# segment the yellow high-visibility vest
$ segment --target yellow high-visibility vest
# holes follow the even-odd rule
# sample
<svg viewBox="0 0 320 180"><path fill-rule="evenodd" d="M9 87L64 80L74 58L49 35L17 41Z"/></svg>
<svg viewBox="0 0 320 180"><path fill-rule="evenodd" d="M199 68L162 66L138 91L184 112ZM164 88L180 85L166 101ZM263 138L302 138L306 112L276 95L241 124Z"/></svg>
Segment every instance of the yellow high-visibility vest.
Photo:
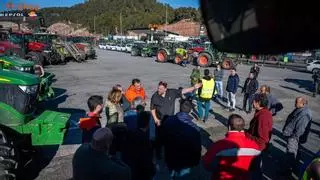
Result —
<svg viewBox="0 0 320 180"><path fill-rule="evenodd" d="M211 99L213 95L213 93L217 94L215 93L218 93L216 91L214 92L215 89L215 83L214 79L209 80L203 79L202 80L202 87L200 97L206 99Z"/></svg>

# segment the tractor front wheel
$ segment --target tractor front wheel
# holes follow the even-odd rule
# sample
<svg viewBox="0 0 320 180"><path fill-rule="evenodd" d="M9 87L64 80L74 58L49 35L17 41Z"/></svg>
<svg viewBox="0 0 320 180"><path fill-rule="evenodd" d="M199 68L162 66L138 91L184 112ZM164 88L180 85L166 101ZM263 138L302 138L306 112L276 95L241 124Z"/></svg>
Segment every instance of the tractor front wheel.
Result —
<svg viewBox="0 0 320 180"><path fill-rule="evenodd" d="M161 63L164 63L168 61L168 56L166 51L164 50L159 50L157 54L157 61Z"/></svg>
<svg viewBox="0 0 320 180"><path fill-rule="evenodd" d="M15 173L17 173L18 165L17 160L18 162L18 154L16 149L13 145L7 138L7 137L4 132L0 129L0 179L8 180L15 179L16 179L16 177Z"/></svg>
<svg viewBox="0 0 320 180"><path fill-rule="evenodd" d="M234 68L235 65L234 65L233 61L227 58L225 58L222 63L222 68L228 70L232 68Z"/></svg>
<svg viewBox="0 0 320 180"><path fill-rule="evenodd" d="M199 55L197 59L197 64L202 67L207 67L211 65L212 64L212 60L211 56L207 53L203 53L199 54Z"/></svg>
<svg viewBox="0 0 320 180"><path fill-rule="evenodd" d="M182 60L183 62L183 57L180 55L176 55L174 61L175 64L181 64Z"/></svg>

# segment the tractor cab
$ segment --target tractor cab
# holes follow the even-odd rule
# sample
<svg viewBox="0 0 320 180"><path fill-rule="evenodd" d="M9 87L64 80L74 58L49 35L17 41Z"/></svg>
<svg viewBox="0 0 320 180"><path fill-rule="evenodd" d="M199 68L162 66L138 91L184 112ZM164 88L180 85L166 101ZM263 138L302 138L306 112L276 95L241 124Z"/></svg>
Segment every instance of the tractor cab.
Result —
<svg viewBox="0 0 320 180"><path fill-rule="evenodd" d="M53 41L57 40L58 36L59 35L54 34L44 33L34 33L33 36L34 34L34 39L38 42L48 45L50 45L54 42Z"/></svg>
<svg viewBox="0 0 320 180"><path fill-rule="evenodd" d="M55 75L51 73L45 72L41 66L37 65L33 62L25 60L17 56L0 56L0 70L5 69L14 71L18 71L31 74L38 76L40 80L39 85L40 83L39 93L37 97L38 101L41 101L49 99L54 97L54 92L51 86L52 86L53 79Z"/></svg>
<svg viewBox="0 0 320 180"><path fill-rule="evenodd" d="M46 110L39 115L36 111L37 103L37 96L39 89L40 77L31 74L18 71L4 70L0 70L0 121L0 156L1 158L0 165L5 172L15 179L15 173L23 171L26 164L30 161L28 153L34 151L34 147L58 145L62 144L64 139L70 114L51 111Z"/></svg>
<svg viewBox="0 0 320 180"><path fill-rule="evenodd" d="M36 64L43 65L44 63L44 55L42 54L43 52L47 47L44 43L38 42L37 43L32 33L26 33L16 32L12 32L14 33L10 33L8 37L8 41L19 46L21 51L17 54L22 58L27 59L27 60L35 62Z"/></svg>

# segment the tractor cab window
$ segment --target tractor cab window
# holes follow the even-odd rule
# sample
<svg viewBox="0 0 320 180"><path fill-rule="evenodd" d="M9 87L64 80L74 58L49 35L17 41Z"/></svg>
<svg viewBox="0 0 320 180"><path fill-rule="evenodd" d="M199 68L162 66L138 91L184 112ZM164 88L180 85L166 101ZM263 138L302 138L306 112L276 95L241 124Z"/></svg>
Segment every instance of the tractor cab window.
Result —
<svg viewBox="0 0 320 180"><path fill-rule="evenodd" d="M20 34L11 34L9 39L12 43L17 44L21 44L23 42L22 35Z"/></svg>
<svg viewBox="0 0 320 180"><path fill-rule="evenodd" d="M25 42L32 42L36 41L33 35L31 34L26 34L25 36L24 34Z"/></svg>

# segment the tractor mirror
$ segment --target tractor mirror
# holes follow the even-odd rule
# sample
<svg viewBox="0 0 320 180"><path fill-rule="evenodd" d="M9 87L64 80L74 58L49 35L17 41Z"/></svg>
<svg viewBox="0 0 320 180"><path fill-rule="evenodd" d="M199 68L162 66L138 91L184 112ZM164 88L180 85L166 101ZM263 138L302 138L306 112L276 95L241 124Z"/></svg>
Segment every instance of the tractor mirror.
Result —
<svg viewBox="0 0 320 180"><path fill-rule="evenodd" d="M221 51L239 53L262 54L277 54L287 52L293 52L320 48L320 24L318 23L320 18L320 13L318 13L318 1L300 1L278 0L200 0L203 17L206 25L208 34L211 40L217 49Z"/></svg>

